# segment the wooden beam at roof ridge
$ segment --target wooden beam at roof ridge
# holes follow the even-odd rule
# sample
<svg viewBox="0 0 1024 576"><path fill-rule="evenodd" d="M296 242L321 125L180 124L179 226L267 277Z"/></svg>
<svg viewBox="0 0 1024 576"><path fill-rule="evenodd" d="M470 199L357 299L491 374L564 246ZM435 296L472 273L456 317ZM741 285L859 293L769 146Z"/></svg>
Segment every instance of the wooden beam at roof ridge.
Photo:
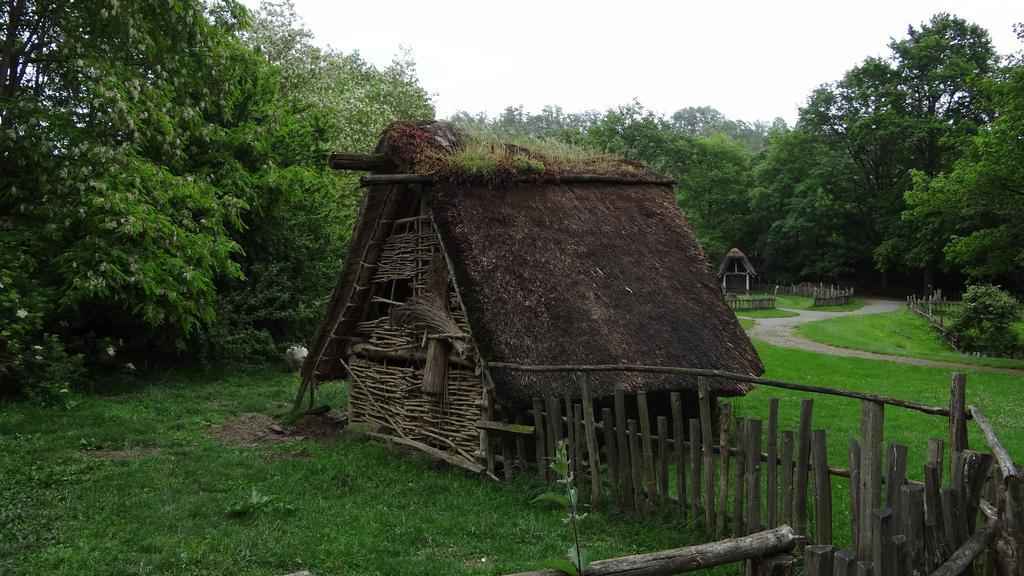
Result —
<svg viewBox="0 0 1024 576"><path fill-rule="evenodd" d="M393 173L398 171L399 167L387 156L383 154L373 154L341 153L335 152L330 157L329 164L332 169L339 170L349 170L368 171L384 173Z"/></svg>

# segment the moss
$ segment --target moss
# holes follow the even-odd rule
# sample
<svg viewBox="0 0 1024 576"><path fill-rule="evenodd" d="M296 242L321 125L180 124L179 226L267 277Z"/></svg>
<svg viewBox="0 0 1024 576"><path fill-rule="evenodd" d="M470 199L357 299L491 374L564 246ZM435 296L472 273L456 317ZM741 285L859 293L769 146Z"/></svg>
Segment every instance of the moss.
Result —
<svg viewBox="0 0 1024 576"><path fill-rule="evenodd" d="M520 154L513 157L513 166L517 172L524 173L528 173L543 174L546 169L544 163L538 160L532 159L527 156Z"/></svg>
<svg viewBox="0 0 1024 576"><path fill-rule="evenodd" d="M491 154L474 153L476 154L461 154L448 157L447 165L453 170L469 178L474 179L478 178L489 179L495 175L500 166L499 158Z"/></svg>

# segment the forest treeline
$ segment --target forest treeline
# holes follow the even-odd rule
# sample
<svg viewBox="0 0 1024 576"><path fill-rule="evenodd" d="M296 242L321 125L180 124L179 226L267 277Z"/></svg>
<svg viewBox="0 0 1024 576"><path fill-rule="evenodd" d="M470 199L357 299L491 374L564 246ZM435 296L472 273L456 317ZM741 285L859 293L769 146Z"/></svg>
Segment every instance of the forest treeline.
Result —
<svg viewBox="0 0 1024 576"><path fill-rule="evenodd" d="M331 150L371 151L382 128L395 119L432 119L436 113L409 57L400 54L390 66L376 68L355 55L317 47L287 1L267 3L252 13L233 0L175 0L171 2L13 0L0 4L0 312L0 392L59 399L88 373L144 371L177 362L259 360L310 337L342 264L361 193L354 176L330 172L325 162ZM941 13L890 44L887 58L870 58L809 96L796 124L732 121L710 107L685 108L665 118L635 102L603 112L568 113L554 106L533 115L514 107L495 118L460 113L451 120L558 139L640 160L675 177L678 200L713 262L732 246L742 247L774 280L836 279L921 286L940 276L1011 283L1021 280L1024 197L1024 66L1020 55L998 56L985 29Z"/></svg>

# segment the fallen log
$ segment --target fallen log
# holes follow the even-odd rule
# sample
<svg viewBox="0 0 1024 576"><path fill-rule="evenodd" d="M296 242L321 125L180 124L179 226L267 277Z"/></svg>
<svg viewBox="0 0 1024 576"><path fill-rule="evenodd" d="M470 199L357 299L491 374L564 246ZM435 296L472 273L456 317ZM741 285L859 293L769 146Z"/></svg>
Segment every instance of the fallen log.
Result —
<svg viewBox="0 0 1024 576"><path fill-rule="evenodd" d="M592 562L586 572L586 576L669 576L678 573L705 569L730 563L766 557L793 550L799 538L788 524L773 529L759 532L746 536L728 539L694 546ZM507 576L564 576L561 571L550 569L519 573Z"/></svg>

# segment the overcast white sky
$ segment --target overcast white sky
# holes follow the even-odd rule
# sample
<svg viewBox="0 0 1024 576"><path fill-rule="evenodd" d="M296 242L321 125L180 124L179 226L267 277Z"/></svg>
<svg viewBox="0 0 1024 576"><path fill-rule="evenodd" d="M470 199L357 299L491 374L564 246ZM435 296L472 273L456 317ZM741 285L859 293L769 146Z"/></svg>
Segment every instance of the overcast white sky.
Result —
<svg viewBox="0 0 1024 576"><path fill-rule="evenodd" d="M888 55L888 39L904 37L909 24L918 25L940 10L952 13L987 28L999 53L1017 52L1022 48L1011 30L1014 22L1024 21L1024 1L953 0L752 1L657 2L642 0L611 2L542 1L488 2L377 0L353 2L294 0L297 11L321 44L348 52L357 50L370 63L386 66L402 46L411 49L422 85L433 95L439 118L460 110L497 114L508 105L522 105L533 112L548 104L561 105L566 111L603 110L636 99L650 109L667 114L686 106L711 105L732 119L769 120L781 116L792 124L807 95L817 85L840 78L844 72L869 55ZM244 0L252 7L260 0Z"/></svg>

